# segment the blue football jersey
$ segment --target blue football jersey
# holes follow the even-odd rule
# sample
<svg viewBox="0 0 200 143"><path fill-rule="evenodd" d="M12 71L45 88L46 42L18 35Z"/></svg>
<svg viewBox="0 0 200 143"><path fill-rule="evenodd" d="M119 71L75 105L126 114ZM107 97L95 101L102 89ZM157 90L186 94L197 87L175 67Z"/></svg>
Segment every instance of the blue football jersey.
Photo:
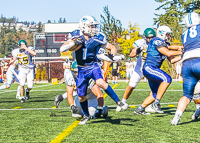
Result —
<svg viewBox="0 0 200 143"><path fill-rule="evenodd" d="M147 57L145 61L144 66L148 65L148 66L152 65L150 66L156 66L154 67L160 68L162 64L163 61L165 60L166 56L160 53L157 49L160 47L166 47L167 49L167 43L165 43L165 41L157 37L155 37L152 39L151 40L148 45L147 52Z"/></svg>
<svg viewBox="0 0 200 143"><path fill-rule="evenodd" d="M89 40L85 40L83 33L79 30L74 30L76 31L71 32L68 37L69 39L73 39L78 37L82 38L84 43L83 45L80 49L75 52L76 56L77 64L82 66L89 65L95 62L97 62L97 59L96 55L97 55L99 50L101 46L107 44L107 40L106 36L102 33L100 33L97 35L93 37L89 38Z"/></svg>
<svg viewBox="0 0 200 143"><path fill-rule="evenodd" d="M184 48L184 53L191 50L198 48L200 48L200 24L198 25L196 25L189 28L182 34L182 37L181 37Z"/></svg>

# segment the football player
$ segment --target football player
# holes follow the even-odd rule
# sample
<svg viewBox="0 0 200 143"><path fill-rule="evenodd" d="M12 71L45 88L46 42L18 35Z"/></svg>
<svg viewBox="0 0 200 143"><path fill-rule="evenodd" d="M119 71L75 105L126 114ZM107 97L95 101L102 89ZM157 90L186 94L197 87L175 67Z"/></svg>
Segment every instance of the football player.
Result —
<svg viewBox="0 0 200 143"><path fill-rule="evenodd" d="M133 45L134 49L131 51L130 55L131 59L133 57L137 57L137 62L135 67L134 70L133 74L131 76L129 84L126 88L124 94L122 101L124 103L126 103L127 100L133 91L137 86L140 81L143 77L142 67L143 67L144 60L146 57L146 49L150 40L156 36L156 35L155 31L151 28L147 28L146 30L145 28L144 34L143 34L145 38L137 40L133 43ZM138 114L142 114L144 115L149 114L144 111L140 111L142 112L135 112ZM121 107L119 105L116 109L117 112L121 111Z"/></svg>
<svg viewBox="0 0 200 143"><path fill-rule="evenodd" d="M24 93L25 91L24 87L26 79L27 79L27 83L26 98L28 101L29 97L29 92L32 88L33 86L34 74L33 67L34 69L34 64L32 62L32 56L36 56L36 52L35 52L33 47L27 47L27 43L24 39L20 39L22 40L19 40L18 44L20 48L17 48L12 51L12 56L16 59L18 60L18 64L19 70L18 78L20 83L21 89L20 88L21 94L21 103L24 103L25 101Z"/></svg>
<svg viewBox="0 0 200 143"><path fill-rule="evenodd" d="M15 68L17 64L17 61L12 57L9 64L10 64L10 65L6 73L6 79L7 79L5 83L4 81L4 84L0 86L0 90L4 89L8 89L10 88L12 83L13 83L13 79L14 80L19 84L18 76L18 72ZM17 89L17 91L16 98L19 99L20 99L20 84ZM2 63L4 63L3 61Z"/></svg>
<svg viewBox="0 0 200 143"><path fill-rule="evenodd" d="M145 111L144 110L148 105L152 103L152 106L156 113L165 113L161 110L160 105L160 101L163 95L168 87L171 83L172 80L170 76L162 70L160 68L162 64L166 57L167 57L170 62L173 63L177 62L177 61L181 60L181 56L176 56L178 55L182 55L182 49L176 50L178 51L173 51L168 49L168 43L172 33L171 29L167 26L160 26L157 30L157 37L155 37L149 42L147 50L147 57L144 64L143 69L143 73L144 75L148 80L149 85L152 93L145 99L141 106L134 111L135 115L140 113Z"/></svg>
<svg viewBox="0 0 200 143"><path fill-rule="evenodd" d="M88 106L88 102L86 98L88 85L91 78L94 79L96 84L100 87L120 106L125 110L128 108L128 104L124 103L122 103L110 85L107 84L103 79L101 69L98 64L97 55L99 48L102 47L106 48L112 52L110 53L114 56L116 53L116 49L114 46L107 42L107 39L105 35L100 32L99 31L99 24L97 20L93 17L91 16L85 16L80 19L79 25L80 29L81 30L76 30L70 33L68 39L69 39L60 49L61 52L68 50L74 46L78 47L75 52L76 56L76 60L78 64L78 76L76 81L77 91L77 95L78 93L80 103L83 110L84 114L83 118L79 124L81 125L86 123L89 118Z"/></svg>
<svg viewBox="0 0 200 143"><path fill-rule="evenodd" d="M75 80L78 74L78 70L77 63L75 60L72 65L72 72L68 73L68 76L65 77L66 82L67 86L67 92L62 95L59 95L55 96L55 99L54 104L57 108L60 103L62 100L67 98L72 111L72 116L75 117L80 117L76 114L83 116L83 111L80 105L80 102L79 102L76 90L77 90ZM98 86L96 85L95 84L94 80L90 79L87 92L87 96L86 97L88 101L88 105L89 115L94 117L95 116L95 112L97 108L98 103L97 101L97 97L103 97L103 95ZM102 114L104 118L107 117L108 113L108 108L106 105L103 109L102 107ZM73 96L76 96L74 101ZM102 95L99 95L100 94Z"/></svg>
<svg viewBox="0 0 200 143"><path fill-rule="evenodd" d="M187 14L185 18L187 29L182 35L181 39L184 47L184 51L182 59L182 67L183 87L183 96L179 101L175 115L172 121L171 122L172 125L177 125L179 122L183 113L193 97L194 93L194 90L195 86L200 79L200 66L199 68L200 62L200 46L199 48L200 40L200 16L196 12L192 12L192 13ZM194 99L195 105L196 103L197 110L193 116L193 119L197 119L200 113L199 114L200 102L200 97L198 96Z"/></svg>

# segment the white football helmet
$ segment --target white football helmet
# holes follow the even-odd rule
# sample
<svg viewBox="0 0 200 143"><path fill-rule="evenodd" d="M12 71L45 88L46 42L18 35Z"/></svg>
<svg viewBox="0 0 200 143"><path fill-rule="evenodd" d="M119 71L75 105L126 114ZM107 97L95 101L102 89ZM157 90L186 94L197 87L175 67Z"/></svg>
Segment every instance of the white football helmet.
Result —
<svg viewBox="0 0 200 143"><path fill-rule="evenodd" d="M79 22L79 25L80 29L82 32L91 36L94 36L98 34L100 29L99 28L99 24L97 20L92 16L87 16L89 15L82 17Z"/></svg>
<svg viewBox="0 0 200 143"><path fill-rule="evenodd" d="M199 14L198 14L195 12L190 12L192 13L188 13L185 18L185 21L186 25L188 28L193 26L196 25L200 24L200 18Z"/></svg>
<svg viewBox="0 0 200 143"><path fill-rule="evenodd" d="M169 27L165 25L161 26L157 29L157 37L161 38L163 40L168 41L167 34L172 34L173 33L170 27Z"/></svg>

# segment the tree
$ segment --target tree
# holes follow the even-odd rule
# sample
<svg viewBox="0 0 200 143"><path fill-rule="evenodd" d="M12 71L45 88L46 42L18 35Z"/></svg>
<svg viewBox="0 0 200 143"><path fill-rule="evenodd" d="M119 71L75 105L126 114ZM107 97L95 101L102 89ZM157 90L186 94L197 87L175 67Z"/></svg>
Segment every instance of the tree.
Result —
<svg viewBox="0 0 200 143"><path fill-rule="evenodd" d="M51 23L51 19L50 21L49 19L47 23Z"/></svg>
<svg viewBox="0 0 200 143"><path fill-rule="evenodd" d="M133 46L132 46L135 41L142 38L139 34L139 30L140 30L137 24L133 25L130 22L129 25L129 30L124 30L122 33L122 34L120 38L118 38L118 42L120 45L120 53L122 53L127 59L129 56L130 52L133 48Z"/></svg>
<svg viewBox="0 0 200 143"><path fill-rule="evenodd" d="M165 14L154 14L158 17L156 18L154 18L154 24L158 27L162 25L166 25L170 27L171 28L173 32L174 38L180 41L181 41L181 34L182 34L184 29L184 25L182 25L183 19L183 12L180 10L182 6L180 2L176 0L169 1L165 0L156 0L156 2L165 3L156 9L157 10L163 9L165 10Z"/></svg>
<svg viewBox="0 0 200 143"><path fill-rule="evenodd" d="M62 18L60 18L58 22L58 23L62 23Z"/></svg>
<svg viewBox="0 0 200 143"><path fill-rule="evenodd" d="M42 31L42 23L40 21L37 26L38 26L36 32L41 33Z"/></svg>
<svg viewBox="0 0 200 143"><path fill-rule="evenodd" d="M113 43L117 43L117 39L121 36L122 30L122 25L120 20L113 18L115 17L111 15L109 9L108 11L108 6L105 6L104 9L105 18L103 15L100 15L102 20L100 21L101 25L101 28L103 32L107 37L108 38L108 42Z"/></svg>
<svg viewBox="0 0 200 143"><path fill-rule="evenodd" d="M64 17L63 22L63 23L67 23L66 19Z"/></svg>

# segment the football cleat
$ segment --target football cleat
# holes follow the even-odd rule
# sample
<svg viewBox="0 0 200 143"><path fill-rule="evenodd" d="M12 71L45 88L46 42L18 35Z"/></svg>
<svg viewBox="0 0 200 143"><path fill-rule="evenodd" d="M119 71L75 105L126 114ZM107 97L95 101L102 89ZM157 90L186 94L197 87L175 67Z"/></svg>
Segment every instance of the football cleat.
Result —
<svg viewBox="0 0 200 143"><path fill-rule="evenodd" d="M165 113L161 110L160 105L159 103L154 103L156 102L152 103L152 106L156 113L164 114L162 113Z"/></svg>
<svg viewBox="0 0 200 143"><path fill-rule="evenodd" d="M82 119L82 120L77 124L82 125L86 124L89 119L90 121L90 116L88 116L84 115Z"/></svg>
<svg viewBox="0 0 200 143"><path fill-rule="evenodd" d="M196 110L192 115L192 120L196 120L200 115L200 108Z"/></svg>
<svg viewBox="0 0 200 143"><path fill-rule="evenodd" d="M23 103L25 103L25 99L26 98L22 97L20 102Z"/></svg>
<svg viewBox="0 0 200 143"><path fill-rule="evenodd" d="M105 106L103 109L102 114L104 119L105 118L108 116L108 106Z"/></svg>
<svg viewBox="0 0 200 143"><path fill-rule="evenodd" d="M79 114L76 114L72 113L72 117L79 118L83 116Z"/></svg>
<svg viewBox="0 0 200 143"><path fill-rule="evenodd" d="M61 101L63 101L63 99L62 95L56 95L55 98L54 104L56 107L57 109Z"/></svg>
<svg viewBox="0 0 200 143"><path fill-rule="evenodd" d="M134 112L134 114L141 115L149 115L151 114L144 111L145 110L140 110L137 108Z"/></svg>
<svg viewBox="0 0 200 143"><path fill-rule="evenodd" d="M103 110L101 109L97 109L94 115L94 117L99 118L101 117Z"/></svg>
<svg viewBox="0 0 200 143"><path fill-rule="evenodd" d="M178 125L179 122L181 118L180 117L179 115L178 117L174 117L172 121L171 119L171 125Z"/></svg>
<svg viewBox="0 0 200 143"><path fill-rule="evenodd" d="M126 109L130 106L128 104L124 102L124 104L121 100L120 102L119 100L118 105L119 106L124 110L128 110Z"/></svg>
<svg viewBox="0 0 200 143"><path fill-rule="evenodd" d="M122 108L119 106L117 106L116 111L119 112L120 112Z"/></svg>
<svg viewBox="0 0 200 143"><path fill-rule="evenodd" d="M145 112L150 112L155 113L155 111L153 107L152 108L152 104L151 104L145 108Z"/></svg>

